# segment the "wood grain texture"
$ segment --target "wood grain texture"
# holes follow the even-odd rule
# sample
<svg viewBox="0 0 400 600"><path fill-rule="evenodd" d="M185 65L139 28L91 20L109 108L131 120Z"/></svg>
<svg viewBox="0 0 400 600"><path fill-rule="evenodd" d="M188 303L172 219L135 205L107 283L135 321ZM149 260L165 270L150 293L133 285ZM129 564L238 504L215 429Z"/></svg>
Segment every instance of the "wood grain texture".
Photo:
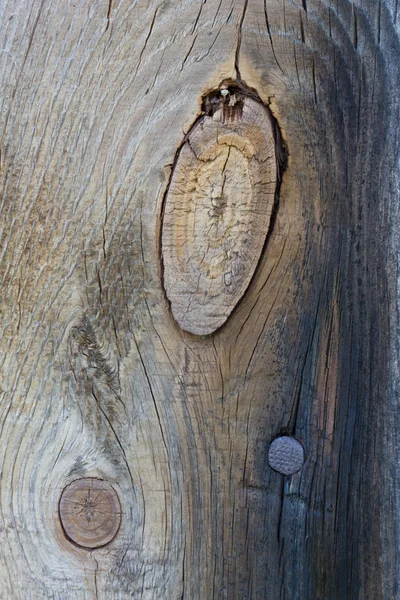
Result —
<svg viewBox="0 0 400 600"><path fill-rule="evenodd" d="M399 393L400 389L399 301L400 193L399 102L400 10L396 0L356 0L128 1L2 0L1 11L0 184L0 388L0 597L15 600L210 600L276 600L385 600L399 597L400 495ZM164 293L160 260L160 216L177 149L201 112L202 97L225 80L240 81L257 92L278 122L290 153L281 185L277 215L255 277L239 305L221 329L205 338L185 332L176 324ZM62 489L81 476L108 480L121 499L121 528L110 545L90 551L74 546L65 538L57 512ZM268 466L268 445L280 432L294 435L305 448L305 464L297 474L284 478Z"/></svg>
<svg viewBox="0 0 400 600"><path fill-rule="evenodd" d="M223 325L246 291L257 267L266 242L276 198L278 179L278 167L275 149L274 124L268 108L256 99L242 93L238 87L225 86L203 102L212 111L198 119L188 133L175 158L172 176L164 199L162 226L162 254L165 289L175 320L186 331L200 335L212 334Z"/></svg>

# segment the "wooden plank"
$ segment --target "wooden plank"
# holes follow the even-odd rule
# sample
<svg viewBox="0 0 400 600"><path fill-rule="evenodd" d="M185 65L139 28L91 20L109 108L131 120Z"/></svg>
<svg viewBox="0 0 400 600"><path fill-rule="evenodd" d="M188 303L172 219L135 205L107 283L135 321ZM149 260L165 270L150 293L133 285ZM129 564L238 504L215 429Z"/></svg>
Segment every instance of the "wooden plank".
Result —
<svg viewBox="0 0 400 600"><path fill-rule="evenodd" d="M398 306L399 188L399 11L396 0L340 0L281 0L132 2L3 0L2 11L0 146L1 154L0 280L1 284L0 509L0 597L15 599L266 599L397 598L399 581ZM162 207L178 148L202 111L204 97L228 80L255 92L277 121L289 157L279 187L279 203L254 275L244 296L217 331L206 336L185 332L173 316L164 291L161 252ZM70 483L83 478L99 478L112 486L121 504L121 525L110 544L89 550L67 539L59 518L60 496ZM292 435L304 446L305 466L289 477L268 466L268 446L280 433Z"/></svg>

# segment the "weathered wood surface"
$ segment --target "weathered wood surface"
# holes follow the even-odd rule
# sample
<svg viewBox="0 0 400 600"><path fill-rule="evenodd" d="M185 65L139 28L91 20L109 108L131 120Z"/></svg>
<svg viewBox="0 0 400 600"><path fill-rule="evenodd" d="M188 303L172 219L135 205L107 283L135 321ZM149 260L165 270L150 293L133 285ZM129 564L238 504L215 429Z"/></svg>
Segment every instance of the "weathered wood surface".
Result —
<svg viewBox="0 0 400 600"><path fill-rule="evenodd" d="M318 600L399 598L399 298L398 282L399 212L399 10L397 0L360 0L128 1L4 0L1 4L1 166L0 279L1 283L0 526L0 598L24 600L154 599L253 599ZM197 336L181 330L171 313L162 282L161 242L162 206L178 146L201 112L202 97L225 80L241 81L256 91L278 121L289 155L273 226L249 289L221 329L209 336ZM122 511L121 528L110 545L91 551L72 545L62 531L57 508L64 487L83 476L107 480L118 493ZM304 445L306 461L300 472L285 478L268 466L268 446L279 432L290 432Z"/></svg>

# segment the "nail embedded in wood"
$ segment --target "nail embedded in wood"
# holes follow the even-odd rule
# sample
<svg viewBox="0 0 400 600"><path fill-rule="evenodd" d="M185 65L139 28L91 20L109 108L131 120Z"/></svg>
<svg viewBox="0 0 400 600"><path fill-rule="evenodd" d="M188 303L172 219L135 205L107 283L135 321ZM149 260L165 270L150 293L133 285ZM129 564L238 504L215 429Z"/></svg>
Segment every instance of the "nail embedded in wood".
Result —
<svg viewBox="0 0 400 600"><path fill-rule="evenodd" d="M222 85L203 99L203 114L190 129L176 155L170 181L164 198L161 242L165 291L175 320L183 330L199 335L211 334L224 324L233 310L245 293L254 275L265 245L275 204L278 181L278 171L274 136L277 127L269 108L263 104L254 91L247 90L240 84Z"/></svg>
<svg viewBox="0 0 400 600"><path fill-rule="evenodd" d="M277 438L271 443L268 454L268 461L271 468L284 475L291 475L299 471L302 467L304 463L304 449L301 443L293 437L285 435Z"/></svg>
<svg viewBox="0 0 400 600"><path fill-rule="evenodd" d="M121 505L117 494L113 487L107 482L96 478L83 478L74 481L63 490L59 504L59 515L63 530L69 540L80 547L90 549L98 548L109 544L115 537L120 527L121 521Z"/></svg>

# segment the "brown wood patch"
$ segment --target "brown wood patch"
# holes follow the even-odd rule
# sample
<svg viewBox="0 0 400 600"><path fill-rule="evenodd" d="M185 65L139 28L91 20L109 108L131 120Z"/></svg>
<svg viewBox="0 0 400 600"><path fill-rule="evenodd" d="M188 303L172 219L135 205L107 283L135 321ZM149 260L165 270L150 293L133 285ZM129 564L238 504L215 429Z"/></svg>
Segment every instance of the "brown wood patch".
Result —
<svg viewBox="0 0 400 600"><path fill-rule="evenodd" d="M104 546L111 542L118 532L121 521L121 508L117 494L109 483L95 478L82 478L74 481L65 488L60 499L59 514L63 529L67 537L76 544L84 548L92 549Z"/></svg>

